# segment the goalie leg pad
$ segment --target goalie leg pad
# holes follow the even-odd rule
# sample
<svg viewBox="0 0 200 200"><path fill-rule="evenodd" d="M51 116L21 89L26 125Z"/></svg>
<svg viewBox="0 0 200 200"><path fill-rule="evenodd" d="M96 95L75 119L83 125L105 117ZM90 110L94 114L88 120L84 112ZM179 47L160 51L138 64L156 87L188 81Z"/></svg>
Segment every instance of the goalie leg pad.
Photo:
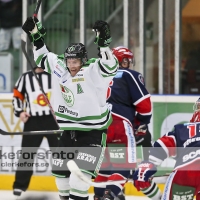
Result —
<svg viewBox="0 0 200 200"><path fill-rule="evenodd" d="M57 176L55 180L56 184L56 185L59 191L60 198L63 199L60 197L64 197L62 198L66 199L68 198L69 200L69 190L70 192L69 178L59 178Z"/></svg>
<svg viewBox="0 0 200 200"><path fill-rule="evenodd" d="M82 198L87 198L88 196L88 190L90 187L90 185L82 180L73 173L71 173L69 180L69 184L71 188L70 191L70 196L73 195L71 196L76 196ZM89 179L91 179L91 175L84 173L85 176Z"/></svg>

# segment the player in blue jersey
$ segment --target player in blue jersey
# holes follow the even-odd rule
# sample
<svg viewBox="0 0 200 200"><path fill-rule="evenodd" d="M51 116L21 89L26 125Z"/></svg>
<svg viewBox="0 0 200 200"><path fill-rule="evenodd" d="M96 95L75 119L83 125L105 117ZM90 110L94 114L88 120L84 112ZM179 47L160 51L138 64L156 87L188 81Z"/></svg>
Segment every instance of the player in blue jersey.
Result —
<svg viewBox="0 0 200 200"><path fill-rule="evenodd" d="M155 142L153 146L150 150L150 155L148 160L141 163L138 168L134 174L134 181L135 187L139 190L145 188L149 186L149 181L156 172L158 167L166 157L175 156L176 162L173 172L170 175L165 185L165 189L162 198L164 200L170 200L193 199L194 195L196 195L196 200L200 200L200 130L200 123L196 122L197 123L193 123L179 124L174 126L174 130L166 134Z"/></svg>
<svg viewBox="0 0 200 200"><path fill-rule="evenodd" d="M107 101L111 109L113 121L111 125L109 126L107 134L107 144L106 161L102 165L101 170L95 181L98 182L104 181L127 180L130 175L130 170L135 169L136 165L136 142L135 138L140 136L141 134L143 138L147 130L147 125L150 121L152 112L150 95L146 88L142 74L128 68L134 65L134 57L132 52L128 49L124 47L117 47L113 49L113 53L118 59L120 67L117 73L111 83L107 93ZM99 200L103 195L103 199L114 199L120 192L123 188L124 184L119 185L121 186L110 185L105 188L95 188L95 194L94 199ZM161 196L160 192L155 183L152 183L152 187L145 193L153 199L156 200ZM152 194L153 191L154 197Z"/></svg>

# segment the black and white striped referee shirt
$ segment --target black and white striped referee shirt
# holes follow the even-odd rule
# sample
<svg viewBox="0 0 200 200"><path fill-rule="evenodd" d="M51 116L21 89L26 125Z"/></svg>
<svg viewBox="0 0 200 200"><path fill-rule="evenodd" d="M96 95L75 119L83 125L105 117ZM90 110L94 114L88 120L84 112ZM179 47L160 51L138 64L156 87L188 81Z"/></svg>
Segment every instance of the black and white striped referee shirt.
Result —
<svg viewBox="0 0 200 200"><path fill-rule="evenodd" d="M43 95L40 89L36 79L34 76L32 71L28 71L20 76L18 80L15 85L13 92L14 93L13 100L14 113L18 118L20 114L20 113L26 110L26 112L30 114L32 116L37 116L50 115L51 113L48 104L47 104ZM50 101L52 91L51 76L51 75L45 72L40 72L42 73L37 73L38 78L40 83L48 98Z"/></svg>

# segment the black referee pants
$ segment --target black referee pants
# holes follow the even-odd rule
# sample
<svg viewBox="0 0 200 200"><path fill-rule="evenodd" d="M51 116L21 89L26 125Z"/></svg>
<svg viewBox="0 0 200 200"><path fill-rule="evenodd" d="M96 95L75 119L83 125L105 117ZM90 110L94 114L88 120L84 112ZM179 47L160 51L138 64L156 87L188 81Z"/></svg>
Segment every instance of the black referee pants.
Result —
<svg viewBox="0 0 200 200"><path fill-rule="evenodd" d="M25 135L22 137L22 141L21 148L22 152L31 153L37 152L37 151L41 144L44 136L45 137L47 138L50 149L53 152L57 146L58 142L57 135L51 134L47 135L43 134L45 135ZM48 116L44 116L30 117L28 121L25 123L24 127L24 131L31 131L50 130L54 130L58 129L56 124L53 118L54 117L50 115ZM24 191L28 188L32 174L33 174L33 167L28 167L28 169L24 170L20 169L20 166L18 166L16 171L14 184L13 185L13 189L20 189ZM18 164L26 162L31 164L34 163L34 157L29 159L25 159L24 160L22 156L19 159Z"/></svg>

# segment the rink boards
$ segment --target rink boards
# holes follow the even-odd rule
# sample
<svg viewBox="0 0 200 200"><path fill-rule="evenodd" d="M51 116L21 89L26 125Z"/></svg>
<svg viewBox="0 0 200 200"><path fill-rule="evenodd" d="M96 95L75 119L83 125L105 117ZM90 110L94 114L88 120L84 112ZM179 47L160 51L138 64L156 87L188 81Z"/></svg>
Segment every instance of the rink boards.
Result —
<svg viewBox="0 0 200 200"><path fill-rule="evenodd" d="M52 176L37 176L33 175L28 190L43 191L57 191L57 189L55 183L55 178ZM14 175L0 175L0 190L12 190L12 185L14 181ZM125 194L127 195L144 196L143 193L137 191L136 189L131 182L125 184ZM158 185L162 192L164 188L164 184L158 184ZM93 187L90 187L89 192L89 193L93 193Z"/></svg>
<svg viewBox="0 0 200 200"><path fill-rule="evenodd" d="M149 129L154 139L158 138L167 132L167 131L172 130L174 124L179 123L188 122L191 117L193 112L192 107L194 103L198 98L198 96L170 95L155 95L150 98L152 99L153 115ZM9 131L22 131L23 125L18 118L15 117L13 113L12 102L12 93L8 93L4 94L0 94L0 126L2 130ZM30 188L32 190L38 190L57 191L55 185L54 178L50 174L51 169L37 168L39 169L35 169L34 174L31 181ZM21 135L15 136L4 136L0 135L0 150L9 152L11 151L15 151L20 148L21 144ZM0 167L0 189L11 190L14 179L14 175L16 168L4 167ZM126 183L126 195L142 195L142 193L137 192L135 188L132 185L132 183ZM164 167L173 167L170 160L168 163L167 160L164 164ZM45 139L41 147L43 148L48 146ZM160 184L159 187L163 190L164 185ZM0 163L4 162L3 158ZM92 187L89 191L92 192Z"/></svg>

